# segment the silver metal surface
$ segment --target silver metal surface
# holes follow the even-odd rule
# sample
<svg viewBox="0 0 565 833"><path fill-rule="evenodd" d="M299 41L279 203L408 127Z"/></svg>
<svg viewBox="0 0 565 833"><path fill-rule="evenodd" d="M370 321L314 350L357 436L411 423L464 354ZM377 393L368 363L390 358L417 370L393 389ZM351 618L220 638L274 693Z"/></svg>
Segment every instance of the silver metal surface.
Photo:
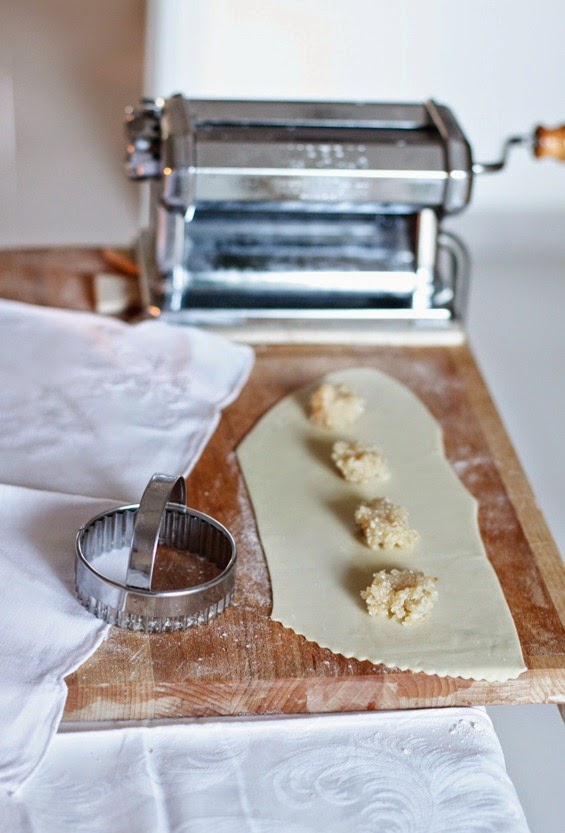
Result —
<svg viewBox="0 0 565 833"><path fill-rule="evenodd" d="M139 517L143 517L143 507L139 504L118 507L96 516L80 529L76 543L75 580L77 597L86 608L100 619L122 628L148 632L178 631L208 622L223 611L231 602L235 582L236 548L235 541L227 529L214 519L202 513L178 504L169 503L156 521L160 545L189 553L215 564L220 571L216 577L202 584L166 591L144 589L113 580L97 569L96 562L99 557L131 547Z"/></svg>
<svg viewBox="0 0 565 833"><path fill-rule="evenodd" d="M473 173L470 147L454 117L449 109L431 100L426 103L426 108L434 125L437 129L442 139L444 156L444 166L447 176L443 198L442 207L443 213L450 214L459 212L467 205L470 199Z"/></svg>
<svg viewBox="0 0 565 833"><path fill-rule="evenodd" d="M143 98L141 107L136 109L131 107L126 108L125 128L126 136L128 141L126 163L126 172L131 179L140 180L159 177L161 173L161 133L160 124L161 106L154 101Z"/></svg>
<svg viewBox="0 0 565 833"><path fill-rule="evenodd" d="M265 126L348 127L415 129L426 127L429 119L424 105L420 104L393 103L309 101L235 100L188 100L186 107L192 118L200 123L225 125L232 124L239 125L260 124Z"/></svg>
<svg viewBox="0 0 565 833"><path fill-rule="evenodd" d="M487 163L474 163L472 167L473 174L495 173L501 171L507 163L510 152L514 147L523 146L533 150L535 146L535 133L525 135L521 135L510 137L505 141L500 159L495 162Z"/></svg>
<svg viewBox="0 0 565 833"><path fill-rule="evenodd" d="M461 210L468 201L471 173L470 150L462 133L448 110L431 102L426 105L406 105L294 102L252 102L192 101L177 95L165 101L161 117L162 200L169 209L185 213L193 210L197 202L347 201L354 203L394 203L418 207L436 205L446 212ZM454 169L446 168L446 160L453 161Z"/></svg>
<svg viewBox="0 0 565 833"><path fill-rule="evenodd" d="M176 289L171 282L155 283L155 248L149 231L139 236L137 257L140 269L140 286L145 308L150 314L172 322L230 330L230 337L260 342L301 341L325 342L338 340L348 342L363 333L363 341L387 341L387 331L404 332L404 338L419 340L414 328L420 329L424 341L433 331L443 340L447 330L457 332L464 313L469 270L466 249L454 235L440 231L435 249L423 228L420 237L419 255L422 272L419 285L416 271L328 272L256 272L243 278L235 273L230 278L213 272L192 276L189 291L182 279ZM194 302L199 285L205 287L207 298L216 300L204 307ZM273 303L269 307L257 305L258 289L264 298L268 288L272 290ZM303 300L308 292L309 306L290 306L295 290ZM238 305L230 304L229 294L231 283L240 288ZM390 298L399 299L405 305L385 306ZM320 301L329 297L331 306L322 306ZM368 298L376 299L372 307L366 304ZM422 308L418 304L418 288L422 297ZM433 262L432 284L428 283ZM348 307L343 304L354 299Z"/></svg>
<svg viewBox="0 0 565 833"><path fill-rule="evenodd" d="M443 216L463 209L470 198L473 176L470 148L450 109L431 101L421 104L189 100L178 94L158 104L160 127L160 168L152 177L150 224L144 239L144 280L146 306L181 321L206 322L221 326L228 321L282 319L405 320L455 320L460 316L450 287L458 276L444 276L446 261L437 242ZM132 124L138 124L143 140L154 112L147 103L128 121L131 140ZM151 165L139 165L138 143L128 142L137 155L127 170L149 170Z"/></svg>
<svg viewBox="0 0 565 833"><path fill-rule="evenodd" d="M186 487L184 478L156 473L150 480L142 496L136 518L132 539L126 577L126 583L128 587L147 590L151 590L154 565L157 549L162 518L166 507L169 502L186 505Z"/></svg>

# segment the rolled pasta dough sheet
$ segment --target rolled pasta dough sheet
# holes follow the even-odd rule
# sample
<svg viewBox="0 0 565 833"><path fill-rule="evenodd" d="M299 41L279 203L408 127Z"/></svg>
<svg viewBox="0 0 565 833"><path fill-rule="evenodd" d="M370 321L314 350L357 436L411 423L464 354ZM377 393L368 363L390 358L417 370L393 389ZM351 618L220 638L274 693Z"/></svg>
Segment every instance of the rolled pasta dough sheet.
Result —
<svg viewBox="0 0 565 833"><path fill-rule="evenodd" d="M281 400L256 425L239 446L237 453L252 501L272 583L273 601L272 618L332 652L386 666L432 674L500 681L517 677L525 668L516 629L496 575L488 559L479 533L477 503L460 482L445 456L440 426L412 392L393 378L372 368L354 368L326 375L324 381L345 383L366 399L366 411L348 430L328 431L310 424L307 414L308 395L322 380ZM428 620L412 627L369 616L360 594L380 568L411 568L436 577L439 598ZM420 533L422 539L412 552L370 550L359 535L352 515L361 500L384 496L408 509L410 525ZM392 477L384 483L353 484L345 482L331 462L331 447L336 438L378 444L388 459Z"/></svg>

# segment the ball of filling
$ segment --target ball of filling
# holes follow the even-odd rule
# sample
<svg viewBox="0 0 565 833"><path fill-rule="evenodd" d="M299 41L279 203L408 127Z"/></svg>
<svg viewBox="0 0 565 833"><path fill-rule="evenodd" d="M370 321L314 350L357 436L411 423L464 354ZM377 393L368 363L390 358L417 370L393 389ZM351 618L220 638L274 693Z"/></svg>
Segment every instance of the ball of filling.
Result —
<svg viewBox="0 0 565 833"><path fill-rule="evenodd" d="M372 502L362 502L355 512L355 521L361 528L368 546L372 549L394 549L411 550L420 539L419 533L409 527L407 510L403 507L394 504L386 498L376 498Z"/></svg>
<svg viewBox="0 0 565 833"><path fill-rule="evenodd" d="M332 460L347 482L361 483L376 479L385 481L390 475L388 464L382 452L373 445L364 445L357 442L338 441L333 445L332 454Z"/></svg>
<svg viewBox="0 0 565 833"><path fill-rule="evenodd" d="M398 622L403 625L411 625L424 621L430 614L438 598L436 586L437 579L417 571L392 569L393 570L382 570L374 574L372 584L359 594L366 602L369 615L387 618Z"/></svg>
<svg viewBox="0 0 565 833"><path fill-rule="evenodd" d="M344 384L324 383L311 394L309 418L313 424L326 429L337 429L345 427L356 421L363 412L365 407L365 401Z"/></svg>

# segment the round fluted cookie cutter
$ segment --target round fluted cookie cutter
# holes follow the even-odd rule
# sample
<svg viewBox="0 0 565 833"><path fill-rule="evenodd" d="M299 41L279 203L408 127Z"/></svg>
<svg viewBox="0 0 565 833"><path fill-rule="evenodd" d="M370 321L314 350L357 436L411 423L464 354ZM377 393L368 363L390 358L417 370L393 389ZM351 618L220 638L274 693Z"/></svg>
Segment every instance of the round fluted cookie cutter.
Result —
<svg viewBox="0 0 565 833"><path fill-rule="evenodd" d="M78 599L91 613L110 624L129 630L151 632L179 631L210 621L225 610L231 602L235 584L236 545L232 536L224 526L209 516L185 506L186 492L183 478L156 473L149 482L139 503L116 508L93 517L79 530L76 541L75 584ZM211 580L186 588L162 591L151 590L157 545L187 551L217 565L222 571ZM125 583L113 580L96 569L96 559L103 554L122 550L129 546L129 555Z"/></svg>

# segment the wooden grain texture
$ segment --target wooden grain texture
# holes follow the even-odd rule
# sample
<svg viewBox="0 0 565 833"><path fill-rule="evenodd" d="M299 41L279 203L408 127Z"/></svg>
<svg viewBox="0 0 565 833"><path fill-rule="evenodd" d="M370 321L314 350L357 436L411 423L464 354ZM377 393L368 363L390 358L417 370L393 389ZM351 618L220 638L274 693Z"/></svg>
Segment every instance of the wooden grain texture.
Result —
<svg viewBox="0 0 565 833"><path fill-rule="evenodd" d="M131 254L124 250L105 250L68 247L64 248L49 248L19 249L0 251L0 297L39 305L90 311L94 310L94 278L96 274L114 273L126 280L123 263L130 263Z"/></svg>
<svg viewBox="0 0 565 833"><path fill-rule="evenodd" d="M565 570L467 345L448 347L335 347L281 346L259 347L253 375L237 402L225 411L219 427L188 482L189 504L218 518L231 529L240 547L235 602L223 616L206 626L179 634L143 635L113 630L105 643L79 670L69 676L65 720L88 720L166 718L213 715L299 713L503 703L560 702L565 698ZM469 491L478 499L481 532L489 557L497 573L517 627L528 670L516 680L497 683L410 673L345 658L306 640L269 618L271 598L268 572L257 535L253 513L235 455L236 446L263 413L282 397L331 370L363 365L378 368L399 379L416 393L443 426L447 456ZM62 278L52 271L49 291L37 288L23 299L56 304L55 284L84 270L83 281L99 255L79 252L48 254L49 265L62 263ZM62 292L66 305L88 307L87 293L80 290L80 281ZM25 252L15 260L0 253L0 294L4 294L6 265L25 270ZM38 282L42 280L40 254L34 252L32 266Z"/></svg>
<svg viewBox="0 0 565 833"><path fill-rule="evenodd" d="M565 124L554 128L546 128L542 126L537 127L535 132L534 151L535 156L539 158L552 158L558 161L565 161Z"/></svg>

